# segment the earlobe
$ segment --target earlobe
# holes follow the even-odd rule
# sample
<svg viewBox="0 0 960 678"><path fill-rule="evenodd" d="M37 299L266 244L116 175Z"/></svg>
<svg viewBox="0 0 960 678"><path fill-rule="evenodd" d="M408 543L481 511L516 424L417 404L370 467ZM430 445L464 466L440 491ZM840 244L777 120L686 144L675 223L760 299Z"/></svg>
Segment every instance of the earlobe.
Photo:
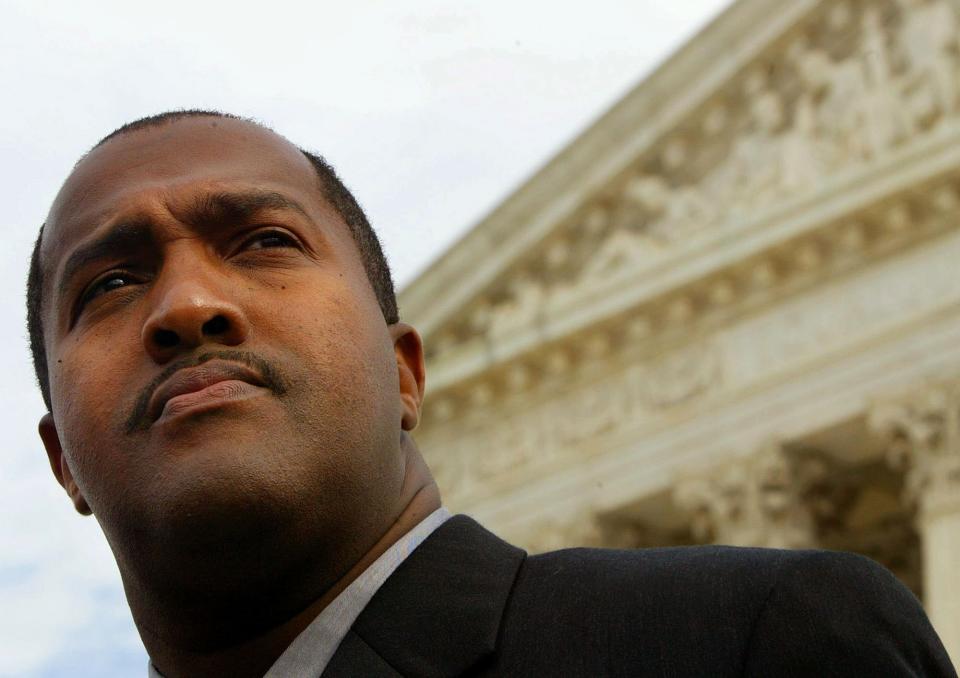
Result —
<svg viewBox="0 0 960 678"><path fill-rule="evenodd" d="M72 501L76 510L83 515L91 515L92 511L73 478L72 473L65 459L54 420L51 414L47 413L41 419L38 426L38 431L45 448L52 471L57 480L65 490Z"/></svg>
<svg viewBox="0 0 960 678"><path fill-rule="evenodd" d="M394 343L399 380L399 393L403 409L401 424L404 431L411 431L418 426L425 385L425 373L422 343L420 336L412 326L399 322L389 327Z"/></svg>

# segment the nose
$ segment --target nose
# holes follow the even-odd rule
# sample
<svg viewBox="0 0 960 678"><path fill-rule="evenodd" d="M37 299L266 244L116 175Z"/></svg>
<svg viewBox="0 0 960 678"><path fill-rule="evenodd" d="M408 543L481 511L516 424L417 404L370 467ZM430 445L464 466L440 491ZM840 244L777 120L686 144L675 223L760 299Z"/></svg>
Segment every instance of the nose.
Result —
<svg viewBox="0 0 960 678"><path fill-rule="evenodd" d="M158 286L153 291L157 296L156 304L142 328L142 340L147 352L156 362L161 364L205 344L229 346L237 346L246 340L249 330L248 320L239 306L234 303L225 292L223 284L193 272L166 281L158 280Z"/></svg>

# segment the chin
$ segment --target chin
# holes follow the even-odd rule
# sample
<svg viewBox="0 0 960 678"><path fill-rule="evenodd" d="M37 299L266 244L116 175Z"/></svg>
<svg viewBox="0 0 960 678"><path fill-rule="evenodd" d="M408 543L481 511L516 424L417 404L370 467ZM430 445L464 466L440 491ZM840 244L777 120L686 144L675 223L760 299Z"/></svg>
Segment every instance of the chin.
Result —
<svg viewBox="0 0 960 678"><path fill-rule="evenodd" d="M268 562L272 554L281 555L283 544L291 541L290 533L297 528L297 488L277 482L274 477L246 464L203 464L212 456L208 450L205 459L178 460L177 468L164 469L149 481L150 486L127 500L109 520L111 530L105 525L105 531L115 534L110 543L134 557L138 563L162 563L174 570L180 569L198 575L205 569L212 568L228 579L231 569L259 562Z"/></svg>
<svg viewBox="0 0 960 678"><path fill-rule="evenodd" d="M233 539L243 539L246 535L262 537L279 529L290 520L295 500L296 488L281 484L269 475L258 473L247 464L206 468L202 474L183 474L176 478L166 477L162 496L152 510L157 514L156 531L161 534L170 532L186 540L208 540L221 543Z"/></svg>

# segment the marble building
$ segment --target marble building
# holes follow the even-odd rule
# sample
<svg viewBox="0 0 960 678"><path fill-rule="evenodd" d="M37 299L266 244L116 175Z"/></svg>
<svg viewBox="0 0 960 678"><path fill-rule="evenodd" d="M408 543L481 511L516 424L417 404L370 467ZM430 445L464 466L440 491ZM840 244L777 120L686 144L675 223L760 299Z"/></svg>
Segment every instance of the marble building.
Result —
<svg viewBox="0 0 960 678"><path fill-rule="evenodd" d="M424 333L428 354L428 398L418 438L451 510L469 513L508 540L535 551L573 545L631 547L703 543L844 549L863 553L888 566L920 597L955 661L960 657L960 0L739 0L532 177L401 293L401 312Z"/></svg>

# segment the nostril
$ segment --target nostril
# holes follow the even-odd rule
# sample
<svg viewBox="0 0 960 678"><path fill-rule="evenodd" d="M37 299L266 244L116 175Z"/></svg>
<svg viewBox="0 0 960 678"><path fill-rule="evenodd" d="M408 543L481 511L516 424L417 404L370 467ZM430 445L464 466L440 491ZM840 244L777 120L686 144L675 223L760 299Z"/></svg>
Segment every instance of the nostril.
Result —
<svg viewBox="0 0 960 678"><path fill-rule="evenodd" d="M154 341L156 345L164 348L175 347L179 342L179 337L174 331L159 329L154 334Z"/></svg>
<svg viewBox="0 0 960 678"><path fill-rule="evenodd" d="M206 322L202 327L203 334L208 336L224 334L228 330L229 324L226 318L222 315L217 315Z"/></svg>

